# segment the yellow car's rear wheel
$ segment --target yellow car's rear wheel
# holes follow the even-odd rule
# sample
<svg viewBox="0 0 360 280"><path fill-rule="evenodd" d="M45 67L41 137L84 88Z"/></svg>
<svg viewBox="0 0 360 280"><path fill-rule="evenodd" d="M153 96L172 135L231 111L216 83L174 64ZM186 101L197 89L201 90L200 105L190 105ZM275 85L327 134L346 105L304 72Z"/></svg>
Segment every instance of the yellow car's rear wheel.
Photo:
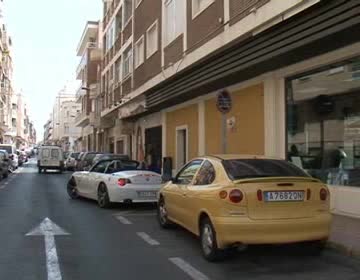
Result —
<svg viewBox="0 0 360 280"><path fill-rule="evenodd" d="M223 259L224 255L224 251L218 248L217 244L216 233L216 232L209 218L207 217L206 217L201 220L200 227L200 239L202 252L205 258L209 261L214 262Z"/></svg>

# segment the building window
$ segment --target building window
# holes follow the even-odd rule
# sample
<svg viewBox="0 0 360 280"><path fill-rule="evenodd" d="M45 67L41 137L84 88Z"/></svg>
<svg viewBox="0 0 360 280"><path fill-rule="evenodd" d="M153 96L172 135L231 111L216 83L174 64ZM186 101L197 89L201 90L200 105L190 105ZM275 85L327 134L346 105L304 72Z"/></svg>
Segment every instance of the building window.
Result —
<svg viewBox="0 0 360 280"><path fill-rule="evenodd" d="M132 16L132 0L124 0L124 28L130 20Z"/></svg>
<svg viewBox="0 0 360 280"><path fill-rule="evenodd" d="M192 0L192 17L194 18L204 10L211 5L214 1L215 0Z"/></svg>
<svg viewBox="0 0 360 280"><path fill-rule="evenodd" d="M106 50L110 50L113 46L115 42L115 33L116 25L115 20L113 20L109 29L106 34L106 46L105 44Z"/></svg>
<svg viewBox="0 0 360 280"><path fill-rule="evenodd" d="M64 132L65 134L69 134L69 126L70 125L66 124L64 126Z"/></svg>
<svg viewBox="0 0 360 280"><path fill-rule="evenodd" d="M143 62L144 64L144 36L142 36L135 44L135 58L134 56L135 62L135 68L136 68L142 64Z"/></svg>
<svg viewBox="0 0 360 280"><path fill-rule="evenodd" d="M116 39L120 36L122 29L122 11L120 10L116 16L116 20L115 18L116 24L115 35Z"/></svg>
<svg viewBox="0 0 360 280"><path fill-rule="evenodd" d="M132 50L131 48L127 50L126 50L123 55L123 79L127 78L132 72Z"/></svg>
<svg viewBox="0 0 360 280"><path fill-rule="evenodd" d="M181 0L165 0L164 6L165 10L165 29L164 27L165 35L165 41L166 45L170 43L180 35L184 32L185 26L186 15L185 10L185 2L187 1Z"/></svg>
<svg viewBox="0 0 360 280"><path fill-rule="evenodd" d="M146 48L146 54L147 58L148 58L155 53L158 49L158 28L157 21L154 23L153 23L147 31L146 34L147 47Z"/></svg>
<svg viewBox="0 0 360 280"><path fill-rule="evenodd" d="M140 5L143 0L135 0L135 8L136 8Z"/></svg>
<svg viewBox="0 0 360 280"><path fill-rule="evenodd" d="M115 63L115 83L119 83L117 82L121 81L121 56L120 59L119 57Z"/></svg>
<svg viewBox="0 0 360 280"><path fill-rule="evenodd" d="M360 58L345 63L327 67L314 72L287 79L286 93L287 109L287 141L288 159L295 164L304 169L311 175L330 185L337 185L360 186L360 97L359 93L360 87Z"/></svg>

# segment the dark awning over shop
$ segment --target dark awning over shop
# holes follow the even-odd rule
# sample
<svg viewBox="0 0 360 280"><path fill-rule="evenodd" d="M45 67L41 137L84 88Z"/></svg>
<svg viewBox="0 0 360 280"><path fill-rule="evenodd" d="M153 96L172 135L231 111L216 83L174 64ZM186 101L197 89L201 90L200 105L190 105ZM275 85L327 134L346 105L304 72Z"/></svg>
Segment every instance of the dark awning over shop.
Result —
<svg viewBox="0 0 360 280"><path fill-rule="evenodd" d="M184 70L175 76L168 79L146 92L146 109L148 113L166 108L221 88L253 78L261 74L281 68L342 47L360 41L360 0L327 0L322 1L303 12L255 36L245 36L236 42L226 46Z"/></svg>

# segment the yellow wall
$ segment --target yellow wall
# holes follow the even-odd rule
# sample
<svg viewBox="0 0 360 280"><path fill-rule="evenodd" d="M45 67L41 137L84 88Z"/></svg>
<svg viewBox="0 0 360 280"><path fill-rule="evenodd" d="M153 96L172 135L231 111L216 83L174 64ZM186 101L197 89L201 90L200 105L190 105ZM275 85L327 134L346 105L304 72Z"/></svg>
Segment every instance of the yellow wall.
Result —
<svg viewBox="0 0 360 280"><path fill-rule="evenodd" d="M264 93L263 84L254 86L231 93L232 101L233 106L231 112L227 115L227 119L235 117L235 128L232 130L227 129L228 140L227 153L254 154L264 154ZM214 98L205 102L205 134L206 144L205 148L206 154L217 154L221 153L221 114L216 107L216 98Z"/></svg>
<svg viewBox="0 0 360 280"><path fill-rule="evenodd" d="M198 156L198 105L196 104L187 107L170 112L166 113L166 156L172 157L174 166L175 168L176 152L176 127L184 125L188 125L189 153L189 160L193 158Z"/></svg>

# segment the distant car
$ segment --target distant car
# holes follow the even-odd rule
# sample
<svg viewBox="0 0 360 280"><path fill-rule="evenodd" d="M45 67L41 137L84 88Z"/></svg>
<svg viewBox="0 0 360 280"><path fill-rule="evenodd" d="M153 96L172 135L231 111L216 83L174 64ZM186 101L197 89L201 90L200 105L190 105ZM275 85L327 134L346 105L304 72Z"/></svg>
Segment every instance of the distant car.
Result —
<svg viewBox="0 0 360 280"><path fill-rule="evenodd" d="M85 155L85 152L80 152L80 153L77 158L75 164L75 171L83 171L81 170L80 169L80 164L82 160Z"/></svg>
<svg viewBox="0 0 360 280"><path fill-rule="evenodd" d="M61 173L63 172L64 168L64 161L63 152L61 148L57 146L45 145L44 146L40 146L39 150L38 161L38 171L40 174L43 170L45 172L48 170L57 170Z"/></svg>
<svg viewBox="0 0 360 280"><path fill-rule="evenodd" d="M67 185L67 191L70 197L74 199L80 196L96 200L101 208L108 208L112 202L128 203L145 202L157 202L157 193L161 186L162 180L160 175L150 171L138 170L139 163L137 161L119 160L110 160L101 160L93 166L89 171L75 172L70 179Z"/></svg>
<svg viewBox="0 0 360 280"><path fill-rule="evenodd" d="M13 170L17 169L19 165L17 151L15 146L11 144L0 144L0 150L6 150L9 155L9 157L11 165L11 169Z"/></svg>
<svg viewBox="0 0 360 280"><path fill-rule="evenodd" d="M76 164L76 160L77 160L80 154L79 152L73 152L69 154L65 161L65 167L68 171L69 170L75 171Z"/></svg>
<svg viewBox="0 0 360 280"><path fill-rule="evenodd" d="M126 160L130 160L130 157L128 155L122 154L103 153L100 153L95 156L93 160L93 164L101 160L118 159Z"/></svg>
<svg viewBox="0 0 360 280"><path fill-rule="evenodd" d="M18 150L17 152L19 165L20 166L24 165L22 164L28 162L28 158L26 153L27 152Z"/></svg>
<svg viewBox="0 0 360 280"><path fill-rule="evenodd" d="M198 158L191 161L182 168L172 181L166 184L159 192L158 215L160 225L165 228L174 223L181 225L199 237L203 254L207 260L214 261L220 259L225 249L241 244L262 244L301 243L309 248L309 252L321 252L325 245L330 233L331 214L329 208L329 191L326 185L316 179L312 178L302 170L294 165L283 160L268 159L255 156L230 155L226 156L211 156Z"/></svg>
<svg viewBox="0 0 360 280"><path fill-rule="evenodd" d="M86 152L80 157L76 167L78 172L79 171L85 171L90 169L93 164L93 160L97 154L102 154L98 152Z"/></svg>
<svg viewBox="0 0 360 280"><path fill-rule="evenodd" d="M0 173L2 178L7 178L9 174L10 165L11 165L9 157L9 154L4 150L0 150Z"/></svg>

